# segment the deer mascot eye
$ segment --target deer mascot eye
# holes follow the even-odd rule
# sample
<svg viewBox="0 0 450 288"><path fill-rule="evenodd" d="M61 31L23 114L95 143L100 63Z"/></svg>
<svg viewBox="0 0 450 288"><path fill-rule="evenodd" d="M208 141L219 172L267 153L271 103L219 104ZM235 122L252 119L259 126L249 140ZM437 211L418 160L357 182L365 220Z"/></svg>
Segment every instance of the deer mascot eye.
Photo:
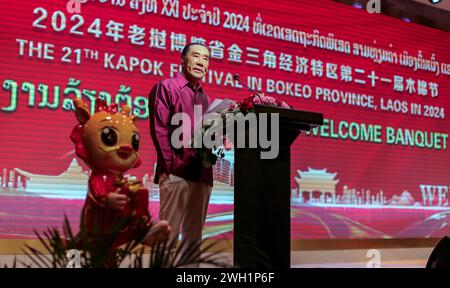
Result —
<svg viewBox="0 0 450 288"><path fill-rule="evenodd" d="M134 133L132 136L132 146L135 151L138 151L139 147L139 145L140 139L138 134Z"/></svg>
<svg viewBox="0 0 450 288"><path fill-rule="evenodd" d="M117 142L117 134L113 129L109 127L106 127L102 129L101 138L104 144L108 146L114 146Z"/></svg>

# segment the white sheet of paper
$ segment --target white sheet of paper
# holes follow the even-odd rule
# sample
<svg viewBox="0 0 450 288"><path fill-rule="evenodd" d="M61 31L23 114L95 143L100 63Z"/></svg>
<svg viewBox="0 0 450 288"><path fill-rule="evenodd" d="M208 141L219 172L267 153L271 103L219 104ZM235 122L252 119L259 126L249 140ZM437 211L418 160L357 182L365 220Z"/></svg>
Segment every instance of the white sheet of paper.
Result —
<svg viewBox="0 0 450 288"><path fill-rule="evenodd" d="M236 101L229 99L215 99L210 105L207 110L204 114L202 118L203 119L198 119L197 123L195 123L194 133L201 133L202 123L201 121L205 118L208 117L207 115L209 114L209 117L214 117L214 114L217 114L229 108Z"/></svg>
<svg viewBox="0 0 450 288"><path fill-rule="evenodd" d="M235 101L230 99L215 99L210 105L205 113L206 114L213 112L220 112L224 110L229 108Z"/></svg>

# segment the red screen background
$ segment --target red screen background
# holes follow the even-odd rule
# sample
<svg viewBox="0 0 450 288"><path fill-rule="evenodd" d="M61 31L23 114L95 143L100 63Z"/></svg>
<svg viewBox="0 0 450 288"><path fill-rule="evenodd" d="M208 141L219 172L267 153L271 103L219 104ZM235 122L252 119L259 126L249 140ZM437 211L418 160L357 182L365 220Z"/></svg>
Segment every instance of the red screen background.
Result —
<svg viewBox="0 0 450 288"><path fill-rule="evenodd" d="M180 51L171 51L171 33L185 34L188 43L192 36L205 38L207 44L216 39L224 44L224 59L211 59L210 70L226 77L238 72L244 81L250 76L262 78L262 92L286 101L296 109L319 112L336 125L341 121L380 125L382 129L382 144L325 137L325 127L321 136L303 135L297 139L292 148L291 171L291 185L294 190L299 188L294 177L299 177L298 170L305 171L310 168L336 174L334 179L339 181L335 187L336 195L343 195L344 186L358 190L369 190L374 194L383 191L387 201L386 205L327 205L293 202L293 238L349 238L428 237L445 235L445 231L429 221L432 215L447 215L448 193L444 194L442 204L438 205L436 196L432 205L425 205L419 185L450 186L449 175L450 157L446 149L432 149L386 144L385 127L409 129L449 134L448 116L450 87L449 76L411 68L392 63L376 63L370 59L353 54L353 43L361 44L415 56L421 51L423 58L430 59L433 53L438 63L450 63L450 38L448 33L378 14L370 14L363 10L330 1L263 1L244 3L240 1L178 1L180 13L178 18L161 15L165 1L157 1L157 12L140 15L129 7L129 1L123 7L92 1L82 5L81 16L85 23L78 28L85 35L75 35L69 31L79 19L71 20L64 1L1 2L2 13L0 74L3 85L0 98L0 169L9 171L18 168L33 174L58 175L65 171L75 156L69 135L76 122L73 112L62 109L63 100L72 96L62 96L70 78L81 80L80 89L108 92L114 98L122 84L131 88L129 94L133 100L146 98L151 88L157 81L170 76L170 64L180 64ZM16 196L5 193L3 198L0 192L0 230L2 237L28 237L32 225L40 227L62 222L61 211L71 211L73 222L77 223L82 201ZM257 35L251 31L258 13L264 23L286 27L313 34L316 29L326 38L331 32L335 38L350 42L352 53L348 54ZM268 92L267 79L311 86L327 88L372 95L377 109L371 109L316 99L315 94L308 98ZM296 56L334 64L352 66L354 79L366 80L365 84L313 76L309 66L307 74L296 73ZM116 64L120 55L162 62L161 69L162 75L144 75L138 69L131 71L105 69L102 57L104 53L114 53ZM372 70L379 77L393 80L394 75L438 84L438 95L432 98L430 88L426 96L393 90L393 85L378 80L373 88L368 77ZM380 98L404 101L424 105L443 108L445 115L440 119L381 110ZM137 122L141 132L141 152L143 165L131 172L136 176L152 175L156 154L150 138L148 115ZM211 98L240 99L250 94L247 90L207 77L204 87ZM182 7L189 4L198 9L203 3L207 10L220 9L220 26L215 26L182 19ZM54 60L28 56L28 48L20 55L20 44L15 39L54 44ZM55 86L61 87L60 102L56 109L39 106L42 95L36 91L39 83L49 85L51 103ZM225 11L249 17L249 32L224 28ZM75 54L70 54L71 63L61 62L62 48L98 50L99 60L82 57L79 64L75 63ZM166 49L149 48L151 28L166 32ZM105 34L110 20L124 24L124 37L116 42ZM127 37L128 28L133 25L145 28L144 45L134 45ZM10 90L4 82L9 79L18 83L18 104L11 112ZM52 28L51 17L60 10L66 19L66 28L59 32ZM242 63L229 61L228 50L234 43L243 50ZM23 82L32 82L36 87L35 104L30 106L28 94L20 89ZM406 190L415 200L409 205L388 205L396 196L400 196ZM263 67L263 53L267 50L274 52L277 60L277 68ZM279 67L281 53L293 56L292 71L285 71ZM102 35L97 39L86 31L96 18L100 19ZM33 22L41 15L32 13L41 6L49 15L39 23L47 28L32 27ZM232 211L232 205L212 204L211 212ZM24 219L22 211L29 211L29 215L44 217L36 222ZM248 47L259 50L257 59L249 56ZM259 67L245 62L249 60L260 61ZM365 73L356 73L353 69L364 69ZM156 204L150 208L157 214L158 208ZM26 227L17 233L18 226Z"/></svg>

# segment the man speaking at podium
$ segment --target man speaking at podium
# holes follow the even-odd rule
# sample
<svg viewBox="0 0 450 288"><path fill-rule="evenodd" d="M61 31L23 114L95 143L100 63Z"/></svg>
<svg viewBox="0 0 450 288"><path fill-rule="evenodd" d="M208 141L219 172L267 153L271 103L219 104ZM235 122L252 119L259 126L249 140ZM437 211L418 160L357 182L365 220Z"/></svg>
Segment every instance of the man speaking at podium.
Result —
<svg viewBox="0 0 450 288"><path fill-rule="evenodd" d="M170 124L173 115L181 112L189 115L190 119L194 119L194 105L202 105L202 110L204 114L210 103L209 99L200 82L208 70L209 62L209 50L204 44L192 43L184 47L181 54L182 73L172 78L163 80L157 83L150 92L150 131L157 154L157 165L154 182L160 185L160 212L159 216L161 220L167 220L172 228L169 240L174 245L170 248L175 248L176 240L179 236L181 224L181 232L185 247L197 246L196 251L200 252L200 242L202 238L202 233L213 183L212 168L206 168L202 166L202 161L195 152L194 148L184 148L174 149L170 142L172 133L176 127ZM190 131L194 131L194 121L191 121L191 127Z"/></svg>

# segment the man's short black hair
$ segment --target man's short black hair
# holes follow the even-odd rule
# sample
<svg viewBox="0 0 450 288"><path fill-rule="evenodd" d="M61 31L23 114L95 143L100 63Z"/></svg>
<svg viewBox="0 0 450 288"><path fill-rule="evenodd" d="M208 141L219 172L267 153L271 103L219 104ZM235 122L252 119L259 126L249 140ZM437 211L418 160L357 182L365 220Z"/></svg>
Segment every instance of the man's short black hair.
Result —
<svg viewBox="0 0 450 288"><path fill-rule="evenodd" d="M209 53L209 46L208 48L205 44L201 43L190 43L186 45L183 49L181 55L182 58L184 59L187 55L191 46L197 45L205 47L208 51Z"/></svg>

